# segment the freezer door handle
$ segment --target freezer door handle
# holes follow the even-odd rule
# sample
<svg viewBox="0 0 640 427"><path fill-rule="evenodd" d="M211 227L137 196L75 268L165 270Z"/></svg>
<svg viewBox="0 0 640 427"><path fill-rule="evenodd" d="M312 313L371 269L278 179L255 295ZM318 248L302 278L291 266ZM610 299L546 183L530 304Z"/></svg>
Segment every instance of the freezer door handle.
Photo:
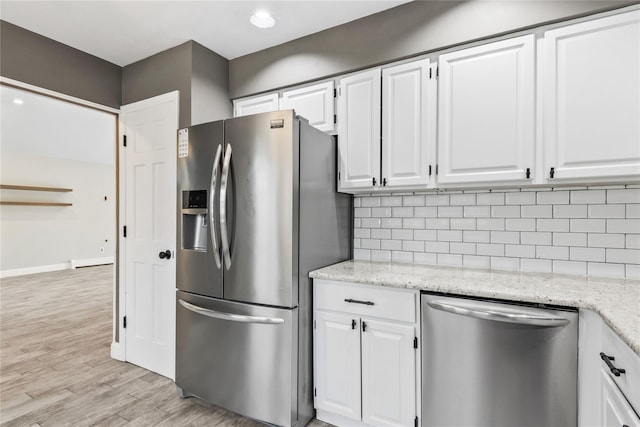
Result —
<svg viewBox="0 0 640 427"><path fill-rule="evenodd" d="M215 228L216 228L214 204L215 202L215 195L217 178L222 150L222 146L219 144L215 155L212 172L210 188L209 213L210 215L210 230L215 262L217 267L220 268L221 266L220 247L219 249Z"/></svg>
<svg viewBox="0 0 640 427"><path fill-rule="evenodd" d="M529 312L523 310L522 312L510 307L505 310L500 310L493 304L489 306L478 301L467 302L463 305L456 305L437 300L432 300L427 302L429 306L435 309L455 314L486 320L536 326L547 327L558 327L567 325L571 322L563 317L549 314L539 315L534 315Z"/></svg>
<svg viewBox="0 0 640 427"><path fill-rule="evenodd" d="M235 314L216 311L197 306L178 298L178 302L185 308L191 311L208 317L237 322L248 323L273 324L283 324L285 319L257 316L252 316Z"/></svg>
<svg viewBox="0 0 640 427"><path fill-rule="evenodd" d="M221 179L220 210L220 230L223 254L227 271L231 265L231 260L227 227L227 214L226 209L229 171L232 153L232 148L230 144L227 144L224 159Z"/></svg>

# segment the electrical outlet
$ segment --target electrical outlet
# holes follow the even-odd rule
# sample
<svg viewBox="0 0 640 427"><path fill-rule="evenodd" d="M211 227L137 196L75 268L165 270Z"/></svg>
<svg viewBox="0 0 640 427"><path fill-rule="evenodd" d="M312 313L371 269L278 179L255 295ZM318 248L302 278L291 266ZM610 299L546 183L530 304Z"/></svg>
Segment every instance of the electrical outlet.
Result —
<svg viewBox="0 0 640 427"><path fill-rule="evenodd" d="M104 247L100 247L99 250L99 251L101 254L104 253Z"/></svg>

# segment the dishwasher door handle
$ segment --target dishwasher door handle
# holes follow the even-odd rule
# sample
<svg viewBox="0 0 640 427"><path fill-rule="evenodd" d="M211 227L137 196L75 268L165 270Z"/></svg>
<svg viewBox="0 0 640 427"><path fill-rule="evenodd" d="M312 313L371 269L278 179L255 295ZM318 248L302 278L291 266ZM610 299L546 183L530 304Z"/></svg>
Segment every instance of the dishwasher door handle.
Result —
<svg viewBox="0 0 640 427"><path fill-rule="evenodd" d="M480 319L510 323L547 327L557 327L566 326L571 321L563 317L549 314L539 315L534 315L529 312L524 310L520 312L512 308L504 311L496 308L495 304L487 305L480 302L474 301L473 304L456 305L437 300L427 301L429 306L435 309L451 313Z"/></svg>

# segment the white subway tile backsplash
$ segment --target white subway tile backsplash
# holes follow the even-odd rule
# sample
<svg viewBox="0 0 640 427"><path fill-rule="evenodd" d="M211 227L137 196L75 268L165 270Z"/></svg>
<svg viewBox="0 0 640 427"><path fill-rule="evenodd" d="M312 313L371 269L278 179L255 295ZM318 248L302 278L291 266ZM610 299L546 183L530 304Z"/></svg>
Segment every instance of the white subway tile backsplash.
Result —
<svg viewBox="0 0 640 427"><path fill-rule="evenodd" d="M625 278L625 268L624 264L615 264L605 263L587 262L587 274L591 276L607 277L618 278Z"/></svg>
<svg viewBox="0 0 640 427"><path fill-rule="evenodd" d="M562 232L569 232L569 219L541 219L543 218L535 220L537 221L537 231Z"/></svg>
<svg viewBox="0 0 640 427"><path fill-rule="evenodd" d="M361 206L364 207L377 207L381 205L381 198L379 197L365 197L363 198L357 198L362 201L361 202Z"/></svg>
<svg viewBox="0 0 640 427"><path fill-rule="evenodd" d="M587 205L554 205L553 208L553 218L587 218Z"/></svg>
<svg viewBox="0 0 640 427"><path fill-rule="evenodd" d="M534 205L536 202L536 192L515 192L513 193L506 193L506 205Z"/></svg>
<svg viewBox="0 0 640 427"><path fill-rule="evenodd" d="M464 217L491 217L491 211L490 206L464 206Z"/></svg>
<svg viewBox="0 0 640 427"><path fill-rule="evenodd" d="M540 245L552 245L552 233L548 232L523 232L520 234L521 244Z"/></svg>
<svg viewBox="0 0 640 427"><path fill-rule="evenodd" d="M624 204L618 204L614 205L613 204L609 205L588 205L588 218L625 218L625 213L626 209Z"/></svg>
<svg viewBox="0 0 640 427"><path fill-rule="evenodd" d="M465 242L486 243L490 243L490 231L471 231L463 230L463 241Z"/></svg>
<svg viewBox="0 0 640 427"><path fill-rule="evenodd" d="M552 205L561 204L569 204L569 191L550 191L546 192L537 192L537 204L554 204Z"/></svg>
<svg viewBox="0 0 640 427"><path fill-rule="evenodd" d="M520 206L491 206L491 216L494 218L520 218Z"/></svg>
<svg viewBox="0 0 640 427"><path fill-rule="evenodd" d="M403 228L408 229L406 228L415 229L424 229L425 227L425 218L406 218L406 217L402 219L403 223Z"/></svg>
<svg viewBox="0 0 640 427"><path fill-rule="evenodd" d="M602 204L606 203L606 190L587 190L583 191L570 191L570 204Z"/></svg>
<svg viewBox="0 0 640 427"><path fill-rule="evenodd" d="M570 231L573 232L603 233L606 229L606 223L604 219L570 219Z"/></svg>
<svg viewBox="0 0 640 427"><path fill-rule="evenodd" d="M587 271L586 267L587 263L578 261L571 261L553 260L553 273L565 274L582 275L586 275Z"/></svg>
<svg viewBox="0 0 640 427"><path fill-rule="evenodd" d="M521 206L521 218L553 218L553 205L530 205L528 206Z"/></svg>
<svg viewBox="0 0 640 427"><path fill-rule="evenodd" d="M536 246L536 258L546 259L567 260L569 259L569 247L551 246Z"/></svg>
<svg viewBox="0 0 640 427"><path fill-rule="evenodd" d="M395 262L408 263L412 263L413 261L413 252L393 251L392 254L392 261Z"/></svg>
<svg viewBox="0 0 640 427"><path fill-rule="evenodd" d="M516 232L506 231L491 231L491 243L497 243L516 244L520 243L520 233Z"/></svg>
<svg viewBox="0 0 640 427"><path fill-rule="evenodd" d="M527 272L548 273L552 273L552 260L540 259L521 259L520 264L521 270Z"/></svg>
<svg viewBox="0 0 640 427"><path fill-rule="evenodd" d="M477 205L505 205L505 193L496 193L490 192L492 193L481 193L477 194Z"/></svg>
<svg viewBox="0 0 640 427"><path fill-rule="evenodd" d="M618 203L640 203L640 189L623 189L613 190L609 189L611 190L607 190L607 203L611 204Z"/></svg>
<svg viewBox="0 0 640 427"><path fill-rule="evenodd" d="M410 229L392 229L392 239L399 240L413 240L414 236L414 231Z"/></svg>
<svg viewBox="0 0 640 427"><path fill-rule="evenodd" d="M611 263L639 264L640 264L640 250L632 249L606 249L606 262Z"/></svg>
<svg viewBox="0 0 640 427"><path fill-rule="evenodd" d="M613 248L625 248L625 234L597 234L589 233L588 236L588 247Z"/></svg>
<svg viewBox="0 0 640 427"><path fill-rule="evenodd" d="M570 247L570 260L578 261L601 262L605 262L605 248L588 248Z"/></svg>
<svg viewBox="0 0 640 427"><path fill-rule="evenodd" d="M463 266L475 268L490 268L491 264L491 258L487 256L463 255Z"/></svg>
<svg viewBox="0 0 640 427"><path fill-rule="evenodd" d="M439 253L437 256L437 262L439 265L458 266L462 266L462 255L454 254L447 254Z"/></svg>
<svg viewBox="0 0 640 427"><path fill-rule="evenodd" d="M636 219L606 219L606 229L607 233L627 233L640 234L640 221Z"/></svg>
<svg viewBox="0 0 640 427"><path fill-rule="evenodd" d="M453 194L451 195L450 196L450 204L453 205L475 205L476 203L476 194Z"/></svg>
<svg viewBox="0 0 640 427"><path fill-rule="evenodd" d="M382 228L378 229L371 229L370 232L370 238L377 239L391 239L391 229L387 229Z"/></svg>
<svg viewBox="0 0 640 427"><path fill-rule="evenodd" d="M450 265L536 272L576 274L609 277L640 278L640 186L613 186L564 188L560 189L540 188L511 189L492 191L482 190L448 191L441 193L413 194L382 194L354 196L354 259Z"/></svg>
<svg viewBox="0 0 640 427"><path fill-rule="evenodd" d="M587 233L553 233L553 246L569 246L582 247L587 246Z"/></svg>

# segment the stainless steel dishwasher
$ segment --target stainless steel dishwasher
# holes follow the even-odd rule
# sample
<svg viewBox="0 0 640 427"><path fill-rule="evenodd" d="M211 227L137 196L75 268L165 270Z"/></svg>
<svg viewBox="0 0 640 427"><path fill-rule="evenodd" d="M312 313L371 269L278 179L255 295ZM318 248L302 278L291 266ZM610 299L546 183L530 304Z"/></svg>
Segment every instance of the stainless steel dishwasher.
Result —
<svg viewBox="0 0 640 427"><path fill-rule="evenodd" d="M577 378L578 314L576 309L538 306L467 298L458 298L423 293L421 297L422 353L422 427L443 426L509 426L564 427L577 425Z"/></svg>

